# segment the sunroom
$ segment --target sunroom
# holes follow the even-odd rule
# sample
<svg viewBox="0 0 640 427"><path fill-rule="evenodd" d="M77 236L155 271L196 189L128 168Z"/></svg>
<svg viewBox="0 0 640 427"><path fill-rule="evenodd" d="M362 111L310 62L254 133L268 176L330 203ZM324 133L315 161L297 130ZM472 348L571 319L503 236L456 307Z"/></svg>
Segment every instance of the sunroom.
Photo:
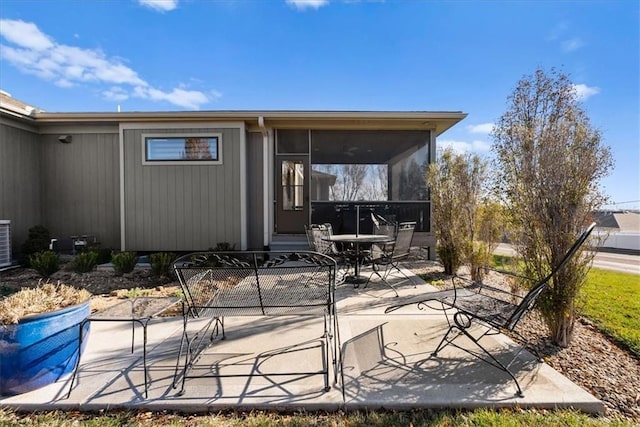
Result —
<svg viewBox="0 0 640 427"><path fill-rule="evenodd" d="M425 178L427 168L435 153L434 136L430 130L320 130L280 129L276 132L277 209L274 227L277 234L293 234L302 233L306 223L331 223L337 233L351 233L357 230L365 234L372 231L371 213L375 213L393 222L415 221L417 236L430 233L430 207L429 194Z"/></svg>

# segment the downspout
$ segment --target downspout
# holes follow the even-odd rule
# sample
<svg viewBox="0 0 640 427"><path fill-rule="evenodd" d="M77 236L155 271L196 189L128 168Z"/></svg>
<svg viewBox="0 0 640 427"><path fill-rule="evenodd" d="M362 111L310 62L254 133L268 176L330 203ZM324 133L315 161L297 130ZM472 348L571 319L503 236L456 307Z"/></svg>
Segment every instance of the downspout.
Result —
<svg viewBox="0 0 640 427"><path fill-rule="evenodd" d="M258 116L258 123L263 139L263 197L263 246L265 250L269 250L270 243L269 210L271 206L269 202L269 130L266 128L263 116Z"/></svg>

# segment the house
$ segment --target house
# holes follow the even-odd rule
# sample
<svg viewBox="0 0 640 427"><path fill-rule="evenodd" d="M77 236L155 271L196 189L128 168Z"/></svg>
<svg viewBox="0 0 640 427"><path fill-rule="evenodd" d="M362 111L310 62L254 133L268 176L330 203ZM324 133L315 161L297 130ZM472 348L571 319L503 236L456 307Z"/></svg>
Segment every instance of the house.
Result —
<svg viewBox="0 0 640 427"><path fill-rule="evenodd" d="M364 228L369 211L400 221L418 221L414 243L434 248L430 220L431 207L424 177L427 165L435 160L436 138L467 116L463 112L317 111L74 112L60 113L41 111L0 92L0 220L11 220L12 245L15 253L27 236L28 228L41 223L55 236L95 235L103 247L135 251L182 251L205 250L225 241L239 249L269 249L288 239L304 239L304 224L331 221L337 232L354 230L358 212Z"/></svg>
<svg viewBox="0 0 640 427"><path fill-rule="evenodd" d="M598 238L597 243L601 250L619 252L640 253L640 212L636 211L599 211L594 213L594 217L597 224L594 235Z"/></svg>

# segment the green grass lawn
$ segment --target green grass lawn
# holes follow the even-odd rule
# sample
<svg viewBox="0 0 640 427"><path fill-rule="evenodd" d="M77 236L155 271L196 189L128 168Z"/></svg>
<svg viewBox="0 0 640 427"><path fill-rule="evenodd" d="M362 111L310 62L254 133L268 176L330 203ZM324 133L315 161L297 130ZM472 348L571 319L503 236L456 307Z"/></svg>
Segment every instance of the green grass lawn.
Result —
<svg viewBox="0 0 640 427"><path fill-rule="evenodd" d="M583 314L590 319L602 330L628 347L631 351L640 356L640 275L636 274L611 271L592 267L588 275L586 284L582 290L584 301Z"/></svg>
<svg viewBox="0 0 640 427"><path fill-rule="evenodd" d="M281 414L264 412L217 414L208 415L154 414L147 412L119 412L96 414L63 411L22 415L0 409L0 426L60 426L84 426L105 427L128 426L133 427L152 426L172 426L176 427L197 426L239 427L244 426L264 427L273 426L318 426L337 427L341 426L358 427L432 426L436 427L467 426L519 427L536 426L592 427L601 426L631 426L631 423L595 418L575 411L563 410L556 411L538 410L499 410L479 409L471 412L453 411L416 411L396 412L374 411L369 412L361 411L330 413L317 413Z"/></svg>

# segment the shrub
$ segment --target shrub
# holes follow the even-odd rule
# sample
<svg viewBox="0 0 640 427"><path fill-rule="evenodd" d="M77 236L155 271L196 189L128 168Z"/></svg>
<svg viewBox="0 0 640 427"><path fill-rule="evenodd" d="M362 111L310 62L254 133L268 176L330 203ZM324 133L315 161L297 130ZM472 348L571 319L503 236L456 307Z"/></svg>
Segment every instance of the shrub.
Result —
<svg viewBox="0 0 640 427"><path fill-rule="evenodd" d="M29 265L31 255L48 250L51 239L49 230L46 227L39 225L29 228L27 240L23 244L21 250L23 258L27 265Z"/></svg>
<svg viewBox="0 0 640 427"><path fill-rule="evenodd" d="M41 276L48 277L59 270L60 260L59 255L52 251L46 250L34 254L29 257L29 265L37 271Z"/></svg>
<svg viewBox="0 0 640 427"><path fill-rule="evenodd" d="M145 289L138 287L137 287L127 290L122 297L131 299L140 297L151 296L155 293L153 289Z"/></svg>
<svg viewBox="0 0 640 427"><path fill-rule="evenodd" d="M77 273L86 273L92 271L96 267L97 263L98 256L98 252L93 250L88 250L80 253L73 259L72 266L73 270Z"/></svg>
<svg viewBox="0 0 640 427"><path fill-rule="evenodd" d="M108 248L99 248L94 250L97 252L97 258L96 262L98 265L108 263L111 261L112 251L113 253L112 249Z"/></svg>
<svg viewBox="0 0 640 427"><path fill-rule="evenodd" d="M134 269L137 260L135 252L120 252L118 253L112 253L111 257L114 269L115 275L121 275L126 273L130 273Z"/></svg>
<svg viewBox="0 0 640 427"><path fill-rule="evenodd" d="M213 251L220 252L229 251L235 251L235 244L231 244L227 242L218 242L215 247L210 250Z"/></svg>
<svg viewBox="0 0 640 427"><path fill-rule="evenodd" d="M461 255L459 247L454 244L438 244L437 247L437 253L440 260L444 267L446 274L453 274L457 271L461 264Z"/></svg>
<svg viewBox="0 0 640 427"><path fill-rule="evenodd" d="M151 269L153 275L159 277L165 276L166 277L171 277L173 271L172 268L172 264L176 257L175 253L163 252L158 253L154 253L150 255L150 259Z"/></svg>

